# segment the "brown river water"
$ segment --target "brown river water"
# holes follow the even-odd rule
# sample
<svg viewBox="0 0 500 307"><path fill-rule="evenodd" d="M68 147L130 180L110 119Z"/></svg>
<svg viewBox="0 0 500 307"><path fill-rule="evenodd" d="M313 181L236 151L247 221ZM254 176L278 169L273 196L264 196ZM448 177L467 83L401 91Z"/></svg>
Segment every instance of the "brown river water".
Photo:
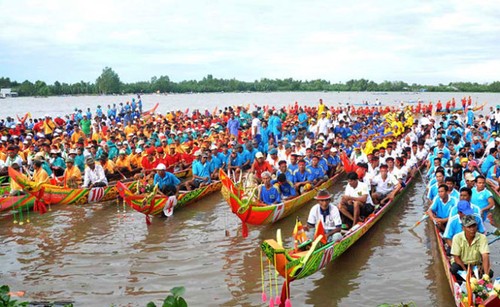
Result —
<svg viewBox="0 0 500 307"><path fill-rule="evenodd" d="M275 237L276 229L281 228L286 243L290 244L295 215L305 221L313 201L291 216L270 226L250 227L249 238L242 238L239 221L231 212L220 193L215 193L194 204L175 212L173 217L167 219L154 217L152 226L147 226L143 215L129 209L124 210L114 202L82 206L52 206L52 211L42 216L32 215L30 224L14 225L11 217L3 215L0 219L0 284L8 284L13 291L26 291L24 300L74 301L76 306L144 306L150 301L160 302L172 287L182 286L186 288L185 298L190 306L264 306L261 300L260 251L259 244L265 239ZM375 306L382 303L414 302L419 306L453 306L453 300L436 247L434 234L427 221L411 232L407 230L422 216L425 209L423 203L425 184L418 176L415 185L409 187L403 197L370 231L333 263L309 278L293 282L291 288L292 306ZM383 100L414 99L422 96L392 93L380 96L364 93L259 93L255 94L218 94L158 96L152 95L143 97L145 108L160 100L160 110L165 111L180 105L184 108L192 101L191 108L205 106L209 108L239 103L276 103L283 105L297 100L301 103L315 104L320 97L327 101ZM124 101L125 97L102 97L6 98L0 117L30 111L34 113L71 112L77 102L82 109L87 104L92 108L107 101ZM500 242L496 241L491 247L492 268L500 274ZM456 93L423 93L433 99L464 96ZM477 94L492 105L500 100L498 94ZM343 192L344 183L338 182L331 190L337 199ZM43 100L49 101L42 107L37 102Z"/></svg>
<svg viewBox="0 0 500 307"><path fill-rule="evenodd" d="M294 215L270 226L252 227L248 238L242 239L238 219L233 215L219 193L215 193L196 203L174 213L173 219L154 218L151 226L147 227L143 215L112 203L83 206L52 206L52 211L42 216L31 216L31 224L13 226L11 218L2 217L0 232L0 281L16 291L26 291L25 300L60 300L74 301L76 306L145 306L148 301L160 301L172 287L183 285L187 289L185 297L191 306L261 306L260 257L259 245L265 238L274 238L276 229L281 228L290 245L295 215L306 221L311 202ZM453 301L436 248L435 239L429 224L422 224L413 232L407 231L421 216L424 210L422 197L425 186L419 177L416 184L408 189L406 195L363 237L336 261L310 278L292 283L291 292L293 306L375 306L381 303L415 302L419 306L451 306ZM499 244L491 246L493 268L497 273L500 269ZM337 199L343 192L343 183L339 183L331 189Z"/></svg>

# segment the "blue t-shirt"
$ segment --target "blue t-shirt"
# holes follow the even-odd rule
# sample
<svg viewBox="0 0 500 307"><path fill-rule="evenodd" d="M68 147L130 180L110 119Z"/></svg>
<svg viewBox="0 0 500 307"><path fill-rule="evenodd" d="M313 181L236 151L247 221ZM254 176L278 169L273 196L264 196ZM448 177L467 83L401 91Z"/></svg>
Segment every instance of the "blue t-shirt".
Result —
<svg viewBox="0 0 500 307"><path fill-rule="evenodd" d="M319 166L314 167L311 165L310 165L306 168L311 172L312 176L312 179L310 180L321 179L325 176L325 172L323 168L322 167L318 165Z"/></svg>
<svg viewBox="0 0 500 307"><path fill-rule="evenodd" d="M271 186L269 190L263 185L261 186L260 199L261 201L266 204L272 204L281 202L281 196L279 191L273 186Z"/></svg>
<svg viewBox="0 0 500 307"><path fill-rule="evenodd" d="M449 217L451 209L457 204L457 199L453 197L448 197L447 203L443 203L443 201L440 197L436 197L433 202L431 206L431 211L439 218L443 218L441 219L447 218Z"/></svg>
<svg viewBox="0 0 500 307"><path fill-rule="evenodd" d="M446 239L448 239L452 240L455 235L463 231L461 222L460 217L457 213L449 219L445 230L442 237ZM482 220L480 216L476 214L474 214L474 216L478 226L478 230L480 233L484 233L484 226Z"/></svg>
<svg viewBox="0 0 500 307"><path fill-rule="evenodd" d="M287 180L285 183L279 184L277 180L274 180L270 183L272 183L274 187L275 187L280 191L282 196L285 197L292 197L297 195L296 191L291 182Z"/></svg>
<svg viewBox="0 0 500 307"><path fill-rule="evenodd" d="M210 164L206 162L205 164L202 164L200 161L196 160L192 162L192 169L193 175L195 175L201 177L207 177L209 178L205 181L207 182L211 182L210 175Z"/></svg>
<svg viewBox="0 0 500 307"><path fill-rule="evenodd" d="M313 180L313 176L311 172L307 167L304 172L305 173L301 173L298 168L294 173L294 181L292 182L296 183L308 181L312 181Z"/></svg>
<svg viewBox="0 0 500 307"><path fill-rule="evenodd" d="M161 177L158 173L154 175L154 185L158 184L158 188L161 189L165 187L166 186L176 186L180 184L180 181L176 176L169 172L165 172L165 173L164 177Z"/></svg>

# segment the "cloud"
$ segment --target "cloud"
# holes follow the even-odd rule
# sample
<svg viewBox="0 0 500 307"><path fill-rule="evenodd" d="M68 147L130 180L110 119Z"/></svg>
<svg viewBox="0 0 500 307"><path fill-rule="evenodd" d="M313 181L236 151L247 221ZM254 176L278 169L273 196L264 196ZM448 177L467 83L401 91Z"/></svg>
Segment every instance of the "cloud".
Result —
<svg viewBox="0 0 500 307"><path fill-rule="evenodd" d="M372 1L331 2L317 1L254 1L247 3L235 1L111 1L69 1L47 0L43 1L30 1L0 2L3 17L0 21L0 54L1 74L18 80L33 79L70 82L95 80L105 66L111 66L125 82L148 80L151 76L169 75L172 80L199 79L208 74L218 77L251 80L263 78L327 79L335 82L364 77L377 81L390 80L424 83L448 82L456 79L484 82L498 80L498 67L496 58L499 53L498 35L500 28L500 4L495 1L436 1L432 2L410 1L386 1L376 4Z"/></svg>

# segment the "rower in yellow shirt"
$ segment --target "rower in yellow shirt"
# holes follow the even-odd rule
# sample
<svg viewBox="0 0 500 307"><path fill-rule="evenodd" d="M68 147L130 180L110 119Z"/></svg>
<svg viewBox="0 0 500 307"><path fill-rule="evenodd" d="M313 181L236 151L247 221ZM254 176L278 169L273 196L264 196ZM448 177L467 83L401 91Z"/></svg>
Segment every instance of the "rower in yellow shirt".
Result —
<svg viewBox="0 0 500 307"><path fill-rule="evenodd" d="M65 160L66 164L66 168L64 172L63 177L64 179L62 183L66 186L70 187L71 188L78 188L82 183L82 176L81 172L77 166L74 166L74 159L72 158L68 158Z"/></svg>
<svg viewBox="0 0 500 307"><path fill-rule="evenodd" d="M130 133L135 134L136 134L138 130L136 126L134 124L133 126L129 120L125 128L124 129L125 135L129 135Z"/></svg>
<svg viewBox="0 0 500 307"><path fill-rule="evenodd" d="M103 153L99 158L100 163L102 167L104 170L106 176L108 176L115 173L115 165L112 161L108 159L108 155L107 153Z"/></svg>
<svg viewBox="0 0 500 307"><path fill-rule="evenodd" d="M132 171L132 165L131 167L130 157L126 155L126 151L122 149L119 151L119 155L115 163L115 166L118 171L123 172L125 171L130 172Z"/></svg>
<svg viewBox="0 0 500 307"><path fill-rule="evenodd" d="M131 153L130 157L129 155L129 159L130 165L134 168L140 168L143 156L142 153L142 149L140 148L136 148L134 153Z"/></svg>
<svg viewBox="0 0 500 307"><path fill-rule="evenodd" d="M41 159L35 159L33 162L34 167L33 180L34 182L39 183L48 183L50 179L49 176L42 166L43 163Z"/></svg>
<svg viewBox="0 0 500 307"><path fill-rule="evenodd" d="M86 139L86 137L82 130L80 128L78 124L75 124L74 127L74 131L72 135L71 136L71 142L74 144L76 144L80 138L84 140Z"/></svg>

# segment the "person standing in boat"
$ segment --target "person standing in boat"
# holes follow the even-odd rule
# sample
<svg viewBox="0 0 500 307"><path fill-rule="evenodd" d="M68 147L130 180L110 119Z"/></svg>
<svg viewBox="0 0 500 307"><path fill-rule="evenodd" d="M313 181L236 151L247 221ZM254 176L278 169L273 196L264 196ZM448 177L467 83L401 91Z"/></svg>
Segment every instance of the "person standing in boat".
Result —
<svg viewBox="0 0 500 307"><path fill-rule="evenodd" d="M315 197L315 199L319 202L311 208L306 225L304 225L304 230L307 231L312 228L314 229L316 227L317 223L322 222L325 230L325 234L329 242L336 242L341 240L342 238L341 230L342 222L341 216L338 208L331 202L332 196L326 189L321 189Z"/></svg>
<svg viewBox="0 0 500 307"><path fill-rule="evenodd" d="M103 168L100 164L96 164L94 159L90 156L86 161L87 167L85 168L83 188L104 187L108 185L108 182Z"/></svg>
<svg viewBox="0 0 500 307"><path fill-rule="evenodd" d="M459 273L459 271L467 271L467 266L469 265L473 266L477 265L480 270L479 276L486 274L493 278L493 272L490 267L489 248L488 242L486 236L478 232L478 225L475 217L471 215L466 215L461 218L463 231L454 236L452 241L451 252L454 261L451 266L451 272L459 282L464 280Z"/></svg>

